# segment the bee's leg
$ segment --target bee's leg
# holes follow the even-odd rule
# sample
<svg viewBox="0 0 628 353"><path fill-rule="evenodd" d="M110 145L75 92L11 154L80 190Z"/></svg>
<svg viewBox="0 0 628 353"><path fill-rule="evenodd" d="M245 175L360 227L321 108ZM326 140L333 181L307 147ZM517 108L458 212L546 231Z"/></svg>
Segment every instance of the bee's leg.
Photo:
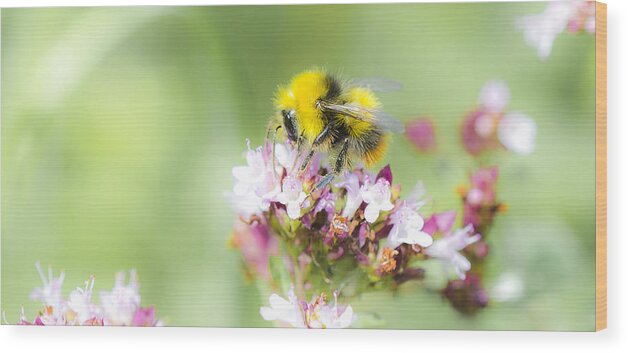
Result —
<svg viewBox="0 0 628 353"><path fill-rule="evenodd" d="M313 190L314 191L315 190L320 189L326 186L334 179L335 175L336 174L331 173L328 173L316 184Z"/></svg>
<svg viewBox="0 0 628 353"><path fill-rule="evenodd" d="M334 174L338 174L343 170L345 166L347 161L347 157L349 146L349 139L345 138L342 148L336 160L336 162L334 168Z"/></svg>
<svg viewBox="0 0 628 353"><path fill-rule="evenodd" d="M315 151L313 148L310 148L308 155L305 158L300 168L299 169L299 175L303 173L308 166L311 161L312 158Z"/></svg>
<svg viewBox="0 0 628 353"><path fill-rule="evenodd" d="M304 141L304 136L302 133L297 140L297 154L300 155L302 151L304 145L305 139Z"/></svg>
<svg viewBox="0 0 628 353"><path fill-rule="evenodd" d="M314 140L310 149L299 170L299 174L302 174L309 165L313 156L315 149L325 142L331 135L331 125L327 124L318 136Z"/></svg>
<svg viewBox="0 0 628 353"><path fill-rule="evenodd" d="M329 184L334 178L336 176L340 174L346 165L349 146L349 142L348 138L346 138L335 162L335 164L332 172L326 175L315 185L314 190L322 188Z"/></svg>

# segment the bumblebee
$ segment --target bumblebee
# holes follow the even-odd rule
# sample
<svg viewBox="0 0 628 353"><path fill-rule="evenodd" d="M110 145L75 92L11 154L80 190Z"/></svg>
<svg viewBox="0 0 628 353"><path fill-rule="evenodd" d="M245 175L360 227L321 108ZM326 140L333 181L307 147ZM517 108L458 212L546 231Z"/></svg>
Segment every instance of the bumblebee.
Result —
<svg viewBox="0 0 628 353"><path fill-rule="evenodd" d="M289 84L278 88L274 102L277 113L271 120L271 127L275 126L275 139L281 127L288 139L297 145L298 154L307 151L299 170L300 174L307 168L315 152L325 152L329 154L331 170L314 188L317 189L325 186L337 175L350 167L354 161L362 161L369 166L381 160L387 148L391 132L403 132L403 125L382 111L380 103L374 92L397 89L399 85L391 81L379 80L358 80L344 82L322 70L317 69L302 72L293 77Z"/></svg>

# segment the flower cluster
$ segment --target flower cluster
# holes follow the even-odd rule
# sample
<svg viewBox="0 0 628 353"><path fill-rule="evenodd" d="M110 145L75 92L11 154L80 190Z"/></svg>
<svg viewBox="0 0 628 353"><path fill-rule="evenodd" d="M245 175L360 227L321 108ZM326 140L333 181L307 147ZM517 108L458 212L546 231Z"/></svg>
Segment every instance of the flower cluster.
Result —
<svg viewBox="0 0 628 353"><path fill-rule="evenodd" d="M246 155L247 165L233 168L235 185L230 197L239 216L235 224L231 243L240 249L247 273L267 282L273 289L294 285L286 301L275 294L270 297L271 308L262 308L261 313L266 320L277 320L295 327L344 327L352 321L341 313L351 312L350 307L343 311L327 305L321 292L334 292L334 296L354 296L368 290L393 289L407 281L423 279L425 272L418 264L422 260L433 258L441 260L448 273L463 280L471 265L462 252L466 247L479 241L481 237L470 224L454 230L456 213L452 211L426 216L422 210L427 198L420 182L406 198L401 198L401 186L393 183L393 174L389 166L384 167L375 175L360 167L344 173L337 182L316 190L315 185L328 174L330 169L316 155L307 170L300 172L295 166L302 165L291 143L267 143L253 150L249 146ZM308 304L303 301L312 295L315 299Z"/></svg>
<svg viewBox="0 0 628 353"><path fill-rule="evenodd" d="M535 147L536 131L536 124L531 118L520 112L511 112L504 110L510 99L510 92L506 84L500 81L490 81L485 84L480 93L477 108L467 115L462 123L461 136L464 148L472 155L476 156L488 151L504 148L515 153L525 155L532 153Z"/></svg>
<svg viewBox="0 0 628 353"><path fill-rule="evenodd" d="M543 13L524 16L518 20L517 26L523 30L525 39L528 44L537 50L537 55L542 59L548 58L551 52L556 37L563 32L574 33L587 32L585 33L595 34L595 2L582 0L575 0L571 1L555 1L549 2Z"/></svg>
<svg viewBox="0 0 628 353"><path fill-rule="evenodd" d="M498 202L496 196L496 187L498 179L498 167L482 167L470 175L470 186L463 186L458 189L463 205L463 223L483 235L481 239L472 239L472 243L468 242L462 251L463 255L460 261L461 268L467 271L466 275L450 281L443 291L443 296L451 302L453 307L464 314L473 314L479 309L485 307L488 303L488 295L483 286L483 264L489 252L487 240L490 230L497 214L506 210L505 205Z"/></svg>
<svg viewBox="0 0 628 353"><path fill-rule="evenodd" d="M278 321L289 326L299 328L345 328L350 326L355 319L351 306L342 307L337 304L338 292L334 291L334 301L333 306L326 303L326 295L322 293L314 297L309 303L303 300L299 301L296 296L292 287L288 292L288 297L285 299L276 294L272 294L269 299L270 307L264 307L260 308L260 313L265 320L270 321Z"/></svg>
<svg viewBox="0 0 628 353"><path fill-rule="evenodd" d="M38 262L36 266L42 280L43 286L34 290L31 294L31 299L42 303L43 307L42 311L32 320L27 319L23 311L19 323L23 325L66 325L99 326L107 325L120 326L160 326L162 322L155 317L155 311L153 307L142 307L140 304L139 285L135 270L130 271L128 284L126 281L124 272L117 273L113 290L100 292L100 305L93 302L93 291L95 280L93 276L85 282L84 287L78 287L70 293L66 299L62 294L62 287L65 275L62 271L58 277L54 277L51 267L45 274Z"/></svg>

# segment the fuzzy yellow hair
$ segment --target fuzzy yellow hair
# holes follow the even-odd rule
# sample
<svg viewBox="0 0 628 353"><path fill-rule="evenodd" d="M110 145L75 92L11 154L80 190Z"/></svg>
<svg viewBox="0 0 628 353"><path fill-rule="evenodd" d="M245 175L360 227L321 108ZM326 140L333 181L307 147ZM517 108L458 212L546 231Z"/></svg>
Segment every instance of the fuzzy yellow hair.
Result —
<svg viewBox="0 0 628 353"><path fill-rule="evenodd" d="M275 104L278 110L294 110L298 118L299 126L306 138L311 141L315 139L321 132L324 127L324 121L322 117L322 112L317 108L316 103L319 98L326 95L328 88L326 72L319 69L305 71L295 76L288 86L280 87L277 92L275 99Z"/></svg>

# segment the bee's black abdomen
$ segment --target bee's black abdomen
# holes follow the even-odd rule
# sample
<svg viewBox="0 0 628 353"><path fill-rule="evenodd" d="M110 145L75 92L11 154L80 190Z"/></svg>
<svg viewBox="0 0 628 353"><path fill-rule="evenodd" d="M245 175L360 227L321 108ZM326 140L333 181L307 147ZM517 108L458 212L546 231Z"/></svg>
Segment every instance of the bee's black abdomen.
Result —
<svg viewBox="0 0 628 353"><path fill-rule="evenodd" d="M363 157L371 151L377 149L383 136L383 132L379 129L374 128L374 129L364 132L360 139L356 139L356 149L359 155Z"/></svg>

